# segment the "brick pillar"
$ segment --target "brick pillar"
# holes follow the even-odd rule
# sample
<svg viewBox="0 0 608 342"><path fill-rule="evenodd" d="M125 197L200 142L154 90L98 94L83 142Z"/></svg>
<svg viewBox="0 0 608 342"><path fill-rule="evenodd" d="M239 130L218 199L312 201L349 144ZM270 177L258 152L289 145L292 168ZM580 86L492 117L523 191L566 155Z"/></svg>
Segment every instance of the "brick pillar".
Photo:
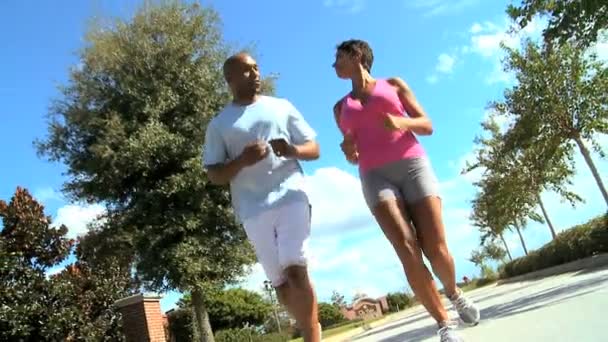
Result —
<svg viewBox="0 0 608 342"><path fill-rule="evenodd" d="M166 342L164 323L164 319L160 307L160 296L152 294L138 294L115 301L115 303L122 315L123 329L127 342Z"/></svg>

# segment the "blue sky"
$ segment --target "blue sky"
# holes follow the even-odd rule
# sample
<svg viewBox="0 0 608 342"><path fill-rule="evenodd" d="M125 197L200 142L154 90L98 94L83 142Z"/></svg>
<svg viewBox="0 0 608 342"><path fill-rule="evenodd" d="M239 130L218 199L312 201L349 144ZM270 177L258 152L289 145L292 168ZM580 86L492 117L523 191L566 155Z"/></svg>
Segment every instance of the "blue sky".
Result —
<svg viewBox="0 0 608 342"><path fill-rule="evenodd" d="M238 46L256 43L262 73L279 73L278 95L292 101L318 133L322 151L320 160L303 165L309 177L314 213L311 246L311 272L321 300L329 300L332 290L337 290L349 297L359 291L375 296L407 287L404 275L390 246L372 220L362 199L356 169L344 160L338 146L340 141L331 110L333 103L349 89L350 83L336 79L332 66L335 45L346 38L367 39L376 53L373 74L377 77L399 76L409 84L434 122L435 135L420 138L431 159L441 182L449 244L456 260L458 277L476 275L479 271L466 260L480 239L468 221L470 202L476 192L471 183L478 175L459 175L460 170L473 151L473 139L480 131L479 123L487 114L485 108L488 101L500 99L503 91L513 80L501 71L499 41L517 46L520 37L506 34L508 22L504 11L509 1L449 0L404 0L396 1L341 0L285 1L273 0L253 2L219 0L202 2L211 5L221 14L226 41ZM78 62L76 52L81 47L88 19L93 15L129 17L140 1L57 1L9 0L0 2L0 40L3 44L0 60L0 144L3 148L0 171L0 198L8 200L17 186L27 187L44 203L48 214L69 227L72 237L86 232L86 224L104 209L100 206L66 202L60 193L64 168L38 158L32 145L34 139L45 135L45 115L52 99L58 95L57 86L66 82L69 68ZM573 209L550 193L543 195L555 225L561 230L605 211L605 206L587 168L577 155L579 171L574 180L587 202ZM542 225L530 224L524 234L530 248L536 248L550 240L549 231ZM264 278L257 264L242 285L258 291ZM509 244L515 257L523 253L515 234L510 234ZM163 310L171 307L180 294L170 293L162 300ZM536 21L524 34L537 37L543 23ZM608 164L595 156L601 174L608 174ZM608 44L597 46L599 54L608 60Z"/></svg>

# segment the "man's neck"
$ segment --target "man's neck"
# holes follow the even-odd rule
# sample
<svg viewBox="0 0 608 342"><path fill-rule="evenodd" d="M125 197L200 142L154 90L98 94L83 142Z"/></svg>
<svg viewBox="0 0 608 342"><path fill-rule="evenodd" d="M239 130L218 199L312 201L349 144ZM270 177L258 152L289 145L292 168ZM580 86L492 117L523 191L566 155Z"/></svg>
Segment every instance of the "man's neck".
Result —
<svg viewBox="0 0 608 342"><path fill-rule="evenodd" d="M234 104L244 106L252 104L258 100L260 95L256 94L252 94L254 95L242 96L234 96L233 98L233 102Z"/></svg>

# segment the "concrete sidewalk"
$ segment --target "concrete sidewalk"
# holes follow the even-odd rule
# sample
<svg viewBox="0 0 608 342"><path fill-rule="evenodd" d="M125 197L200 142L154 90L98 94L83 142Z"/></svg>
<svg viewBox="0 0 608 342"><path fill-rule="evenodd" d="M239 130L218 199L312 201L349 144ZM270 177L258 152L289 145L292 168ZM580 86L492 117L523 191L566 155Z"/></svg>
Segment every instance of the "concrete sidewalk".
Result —
<svg viewBox="0 0 608 342"><path fill-rule="evenodd" d="M592 331L582 327L604 328L600 321L605 315L608 304L608 254L603 254L504 280L498 283L467 292L468 295L481 305L483 322L477 327L463 330L467 341L551 341L599 341ZM371 329L358 328L323 339L329 342L356 341L371 342L434 341L439 339L435 336L436 326L424 308L419 305L391 315L370 324ZM566 329L563 335L540 331L544 325L548 330ZM444 298L445 307L450 307L449 302ZM564 340L567 335L575 339ZM491 336L499 331L501 336ZM547 317L553 322L547 324ZM524 333L520 338L513 337ZM566 323L558 324L561 319ZM533 336L540 339L529 339ZM536 324L540 324L537 328L533 328ZM546 336L555 336L550 339ZM451 313L454 318L456 313Z"/></svg>
<svg viewBox="0 0 608 342"><path fill-rule="evenodd" d="M459 332L465 341L498 342L562 342L578 341L591 342L608 341L605 332L605 318L608 306L608 267L584 270L540 279L517 282L501 285L493 285L468 292L468 294L481 308L482 320L477 327L459 327ZM435 323L425 311L413 308L407 311L390 321L358 334L334 336L323 341L390 342L421 341L438 342ZM456 317L456 312L450 312L451 317Z"/></svg>

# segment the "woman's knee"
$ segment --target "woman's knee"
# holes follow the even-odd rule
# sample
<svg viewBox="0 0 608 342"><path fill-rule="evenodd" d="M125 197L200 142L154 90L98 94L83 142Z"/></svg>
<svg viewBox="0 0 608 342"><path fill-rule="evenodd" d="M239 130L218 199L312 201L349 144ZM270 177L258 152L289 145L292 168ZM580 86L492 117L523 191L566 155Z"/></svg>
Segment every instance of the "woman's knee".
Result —
<svg viewBox="0 0 608 342"><path fill-rule="evenodd" d="M450 253L446 241L441 241L429 246L424 246L423 251L428 260L433 264L438 262L449 261L452 257Z"/></svg>

